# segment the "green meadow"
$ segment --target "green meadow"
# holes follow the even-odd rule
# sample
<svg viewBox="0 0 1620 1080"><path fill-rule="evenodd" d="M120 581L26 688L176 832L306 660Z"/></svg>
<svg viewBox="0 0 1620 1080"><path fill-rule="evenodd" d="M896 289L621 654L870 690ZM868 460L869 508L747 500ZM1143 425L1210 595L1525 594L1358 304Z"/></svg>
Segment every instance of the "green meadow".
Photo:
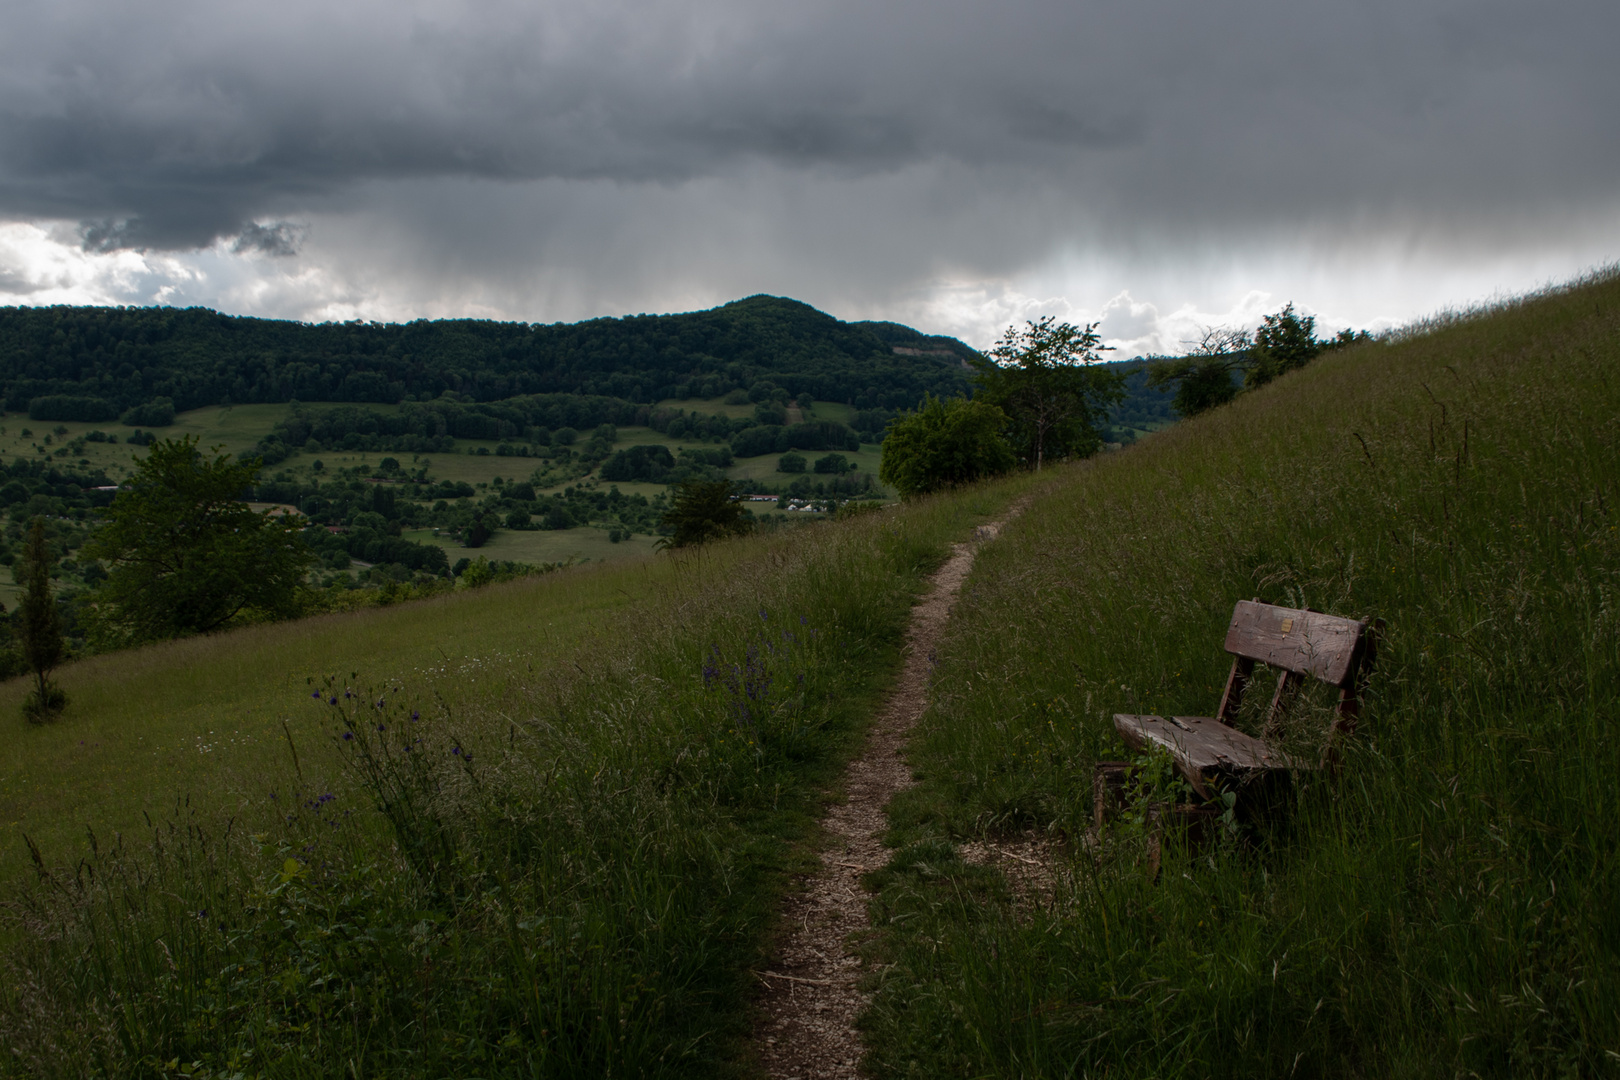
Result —
<svg viewBox="0 0 1620 1080"><path fill-rule="evenodd" d="M1116 453L967 490L674 555L650 555L644 537L590 555L597 530L495 534L491 558L573 542L593 563L502 586L95 657L60 671L72 705L52 726L16 720L22 683L0 685L0 922L0 1076L750 1076L752 971L766 961L779 903L816 848L816 824L896 667L909 607L950 546L1027 494L1030 507L982 549L934 661L930 704L909 750L918 783L890 805L891 864L871 874L866 1070L876 1076L1358 1077L1577 1077L1614 1075L1620 1060L1620 283L1613 273L1343 350ZM1092 764L1125 757L1113 713L1210 714L1229 666L1220 644L1235 600L1249 598L1385 622L1365 707L1336 773L1301 774L1276 814L1234 814L1202 845L1170 833L1157 873L1148 871L1146 804L1179 793L1150 760L1129 813L1093 833ZM1316 697L1297 710L1289 739L1319 749L1328 702ZM450 459L513 477L525 461L455 453ZM967 857L990 846L1019 853L995 865Z"/></svg>
<svg viewBox="0 0 1620 1080"><path fill-rule="evenodd" d="M33 1076L188 1074L192 1076L669 1075L746 1074L750 970L763 962L777 905L814 839L814 823L894 667L911 600L953 543L1002 510L1025 480L685 553L622 560L416 603L249 629L80 661L58 673L73 702L58 724L16 730L0 750L4 834L0 1073ZM24 687L16 681L1 689L0 711L14 715Z"/></svg>
<svg viewBox="0 0 1620 1080"><path fill-rule="evenodd" d="M1072 471L979 558L939 654L932 705L912 746L921 781L891 807L895 861L875 877L874 1005L865 1019L876 1076L1601 1076L1620 1068L1620 632L1620 276L1610 273L1570 288L1419 327L1395 339L1328 355L1260 392ZM1172 847L1156 880L1144 868L1145 831L1127 819L1092 839L1092 763L1129 757L1112 726L1114 712L1212 715L1231 661L1220 648L1235 600L1249 598L1387 622L1362 719L1337 776L1298 777L1292 813L1232 823L1212 844ZM1047 852L1050 869L1020 883L961 857L969 839ZM1328 702L1301 709L1293 738L1319 749Z"/></svg>

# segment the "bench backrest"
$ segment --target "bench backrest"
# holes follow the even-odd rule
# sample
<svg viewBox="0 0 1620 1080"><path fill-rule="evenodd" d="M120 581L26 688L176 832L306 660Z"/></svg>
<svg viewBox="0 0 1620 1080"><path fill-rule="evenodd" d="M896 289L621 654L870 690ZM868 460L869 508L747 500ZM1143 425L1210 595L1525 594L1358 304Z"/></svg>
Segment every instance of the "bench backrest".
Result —
<svg viewBox="0 0 1620 1080"><path fill-rule="evenodd" d="M1284 608L1251 601L1240 601L1236 606L1226 637L1225 648L1228 653L1315 678L1341 688L1349 685L1356 672L1356 655L1366 629L1367 623L1306 610Z"/></svg>
<svg viewBox="0 0 1620 1080"><path fill-rule="evenodd" d="M1235 717L1256 661L1281 669L1266 723L1267 732L1274 730L1307 675L1341 689L1335 729L1346 732L1352 730L1359 707L1359 693L1374 654L1374 642L1368 623L1307 610L1286 608L1252 601L1239 601L1235 608L1224 646L1235 658L1217 717L1229 725Z"/></svg>

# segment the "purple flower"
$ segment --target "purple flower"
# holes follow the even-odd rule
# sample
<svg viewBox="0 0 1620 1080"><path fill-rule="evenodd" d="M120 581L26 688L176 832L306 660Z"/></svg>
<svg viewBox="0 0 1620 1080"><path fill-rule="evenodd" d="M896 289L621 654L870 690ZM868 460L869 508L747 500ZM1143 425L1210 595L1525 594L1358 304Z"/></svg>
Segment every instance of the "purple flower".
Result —
<svg viewBox="0 0 1620 1080"><path fill-rule="evenodd" d="M807 616L801 615L800 619L799 621L801 625L808 625L808 620Z"/></svg>
<svg viewBox="0 0 1620 1080"><path fill-rule="evenodd" d="M322 696L322 691L317 690L312 693L312 697L319 700Z"/></svg>
<svg viewBox="0 0 1620 1080"><path fill-rule="evenodd" d="M413 722L419 719L419 711L413 711L410 718Z"/></svg>
<svg viewBox="0 0 1620 1080"><path fill-rule="evenodd" d="M344 741L350 741L354 738L352 732L344 731L341 736Z"/></svg>
<svg viewBox="0 0 1620 1080"><path fill-rule="evenodd" d="M386 730L386 726L383 724L377 724L377 731L382 732Z"/></svg>
<svg viewBox="0 0 1620 1080"><path fill-rule="evenodd" d="M759 615L762 621L768 621L768 613L766 609L762 607L759 611Z"/></svg>

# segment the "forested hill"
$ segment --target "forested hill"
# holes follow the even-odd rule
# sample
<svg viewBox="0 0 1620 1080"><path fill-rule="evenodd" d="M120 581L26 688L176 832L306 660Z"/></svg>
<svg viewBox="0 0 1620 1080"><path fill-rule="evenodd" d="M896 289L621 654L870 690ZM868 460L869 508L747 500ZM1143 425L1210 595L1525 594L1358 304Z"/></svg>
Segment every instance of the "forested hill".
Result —
<svg viewBox="0 0 1620 1080"><path fill-rule="evenodd" d="M956 339L928 336L894 323L845 323L796 300L759 295L705 311L671 315L643 315L546 325L475 320L314 324L231 316L202 308L0 307L0 390L10 411L26 410L37 397L72 396L96 402L109 414L159 398L171 398L179 410L226 403L305 401L393 402L432 399L449 390L483 403L537 392L606 395L644 404L667 398L712 397L767 379L792 393L870 408L912 407L924 393L949 394L967 390L971 349Z"/></svg>

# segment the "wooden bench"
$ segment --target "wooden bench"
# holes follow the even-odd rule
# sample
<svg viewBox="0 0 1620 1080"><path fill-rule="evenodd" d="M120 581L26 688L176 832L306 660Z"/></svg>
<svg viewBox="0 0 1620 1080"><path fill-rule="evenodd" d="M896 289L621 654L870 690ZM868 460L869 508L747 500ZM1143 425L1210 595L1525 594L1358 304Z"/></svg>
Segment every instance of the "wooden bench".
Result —
<svg viewBox="0 0 1620 1080"><path fill-rule="evenodd" d="M1224 791L1270 789L1272 779L1287 779L1294 771L1334 766L1336 739L1354 730L1366 677L1375 657L1375 629L1368 622L1242 600L1235 607L1224 645L1234 660L1218 710L1214 717L1115 714L1115 728L1129 746L1139 751L1160 747L1171 755L1177 770L1203 799L1212 801ZM1267 741L1275 739L1308 675L1340 689L1326 751L1320 759L1304 760L1290 756ZM1258 662L1281 669L1259 739L1232 727ZM1120 763L1100 763L1094 786L1098 824L1123 793L1128 767Z"/></svg>

